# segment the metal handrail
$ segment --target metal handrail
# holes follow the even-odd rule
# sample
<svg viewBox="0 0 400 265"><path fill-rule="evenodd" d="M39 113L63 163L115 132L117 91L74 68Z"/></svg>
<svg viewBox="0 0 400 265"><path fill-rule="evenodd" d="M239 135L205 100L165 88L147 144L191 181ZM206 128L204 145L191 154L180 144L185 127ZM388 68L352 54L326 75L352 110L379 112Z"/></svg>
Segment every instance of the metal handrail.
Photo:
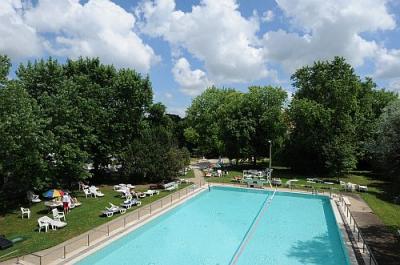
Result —
<svg viewBox="0 0 400 265"><path fill-rule="evenodd" d="M121 218L121 217L113 220L102 225L100 227L104 226L104 228L107 227L107 231L100 230L99 227L93 228L80 237L67 244L61 246L54 249L55 250L63 250L62 257L57 258L67 259L67 253L66 248L81 240L86 238L86 247L89 247L91 244L90 236L92 230L105 233L108 238L110 235L110 225L114 224L118 222L123 221L124 225L121 229L131 226L138 223L144 215L139 214L144 211L148 212L147 216L150 216L152 213L152 207L156 204L161 202L161 207L158 209L163 209L171 207L175 201L179 201L182 197L181 192L185 190L183 196L193 193L196 189L197 185L193 184L187 187L186 187L159 199L143 207L138 208L132 211L128 214ZM50 255L54 255L54 250L50 253L44 254L30 253L18 258L18 259L22 258L23 260L25 256L31 255L39 258L39 265L43 265L42 259ZM126 221L127 217L135 215L135 213L139 217L129 225ZM163 203L164 198L170 198L170 203ZM205 184L200 181L199 187ZM178 197L172 198L178 193ZM115 231L120 229L114 229L111 233Z"/></svg>
<svg viewBox="0 0 400 265"><path fill-rule="evenodd" d="M343 195L340 195L340 202L342 206L346 211L346 217L349 217L349 226L350 230L354 233L355 233L357 229L357 241L360 242L360 237L362 241L363 246L362 251L364 254L366 249L367 250L369 257L369 265L374 264L374 265L378 265L378 263L373 253L368 245L365 241L365 239L362 232L361 232L358 224L351 212L350 209L344 201L343 199ZM351 229L351 225L352 225L351 222L353 221L353 229Z"/></svg>

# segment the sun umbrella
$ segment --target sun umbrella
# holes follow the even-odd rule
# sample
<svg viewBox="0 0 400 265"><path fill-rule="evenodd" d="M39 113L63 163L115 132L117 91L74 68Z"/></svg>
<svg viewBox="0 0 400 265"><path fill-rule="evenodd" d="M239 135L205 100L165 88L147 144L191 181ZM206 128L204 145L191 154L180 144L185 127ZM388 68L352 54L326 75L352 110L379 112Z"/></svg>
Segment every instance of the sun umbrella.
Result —
<svg viewBox="0 0 400 265"><path fill-rule="evenodd" d="M65 193L61 190L55 189L51 189L47 191L48 192L43 193L43 197L49 198L62 197L64 194Z"/></svg>

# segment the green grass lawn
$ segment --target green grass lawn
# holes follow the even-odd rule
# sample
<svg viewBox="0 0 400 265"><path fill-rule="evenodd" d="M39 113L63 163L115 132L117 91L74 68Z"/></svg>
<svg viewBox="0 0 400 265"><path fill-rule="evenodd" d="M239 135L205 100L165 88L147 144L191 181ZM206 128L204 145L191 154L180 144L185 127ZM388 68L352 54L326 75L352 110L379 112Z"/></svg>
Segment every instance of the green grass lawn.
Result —
<svg viewBox="0 0 400 265"><path fill-rule="evenodd" d="M6 236L6 238L23 237L25 240L16 244L12 247L5 250L0 250L0 257L0 261L45 249L56 245L81 234L93 228L112 220L121 215L117 214L110 218L100 217L101 211L103 211L109 202L119 205L123 200L118 192L113 191L112 186L100 186L100 190L106 195L100 198L85 198L83 192L77 192L74 194L83 205L76 208L72 209L66 217L68 225L64 228L54 231L50 229L47 233L43 232L39 233L37 229L38 228L37 219L42 216L47 215L53 217L49 213L43 202L34 204L30 207L31 215L30 219L25 218L21 220L20 211L18 210L0 217L0 232ZM171 194L171 192L165 191L161 191L159 195L148 197L141 199L142 203L142 207L156 200ZM147 186L140 186L135 189L138 191L143 191L147 190ZM190 184L180 184L179 189L184 188ZM127 211L132 211L139 207L133 207ZM1 257L12 252L14 253L2 258ZM29 205L23 205L25 208Z"/></svg>
<svg viewBox="0 0 400 265"><path fill-rule="evenodd" d="M341 177L340 180L368 186L368 192L359 193L363 199L364 199L374 212L384 223L387 226L392 230L400 229L400 205L393 203L393 196L400 193L398 188L394 187L389 183L362 175L355 174L351 174L345 177ZM275 170L272 177L280 177L284 188L287 180L297 178L299 181L292 187L298 189L306 189L306 186L310 186L320 190L329 190L330 187L343 192L339 184L329 185L316 183L314 184L307 183L307 176L290 173L288 170ZM228 183L232 184L237 182L232 181L234 176L242 176L242 171L229 171L229 174L222 177L216 177L206 178L206 181L217 183ZM317 177L326 181L333 181L331 178Z"/></svg>

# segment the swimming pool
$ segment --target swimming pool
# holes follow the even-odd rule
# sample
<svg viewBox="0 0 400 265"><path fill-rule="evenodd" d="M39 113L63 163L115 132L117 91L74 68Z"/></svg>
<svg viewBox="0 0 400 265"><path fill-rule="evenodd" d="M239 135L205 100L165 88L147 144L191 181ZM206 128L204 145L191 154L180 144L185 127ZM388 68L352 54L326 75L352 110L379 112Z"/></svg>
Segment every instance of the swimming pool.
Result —
<svg viewBox="0 0 400 265"><path fill-rule="evenodd" d="M199 265L220 265L229 264L259 212L265 202L272 193L268 191L223 187L213 187L210 192L206 191L202 193L101 249L75 264L81 265L92 264L122 264L165 265L169 264L180 265L188 264ZM302 264L309 264L346 265L350 263L338 229L329 199L323 196L315 196L291 193L277 192L269 208L261 218L255 231L238 260L238 265L279 264L293 265Z"/></svg>

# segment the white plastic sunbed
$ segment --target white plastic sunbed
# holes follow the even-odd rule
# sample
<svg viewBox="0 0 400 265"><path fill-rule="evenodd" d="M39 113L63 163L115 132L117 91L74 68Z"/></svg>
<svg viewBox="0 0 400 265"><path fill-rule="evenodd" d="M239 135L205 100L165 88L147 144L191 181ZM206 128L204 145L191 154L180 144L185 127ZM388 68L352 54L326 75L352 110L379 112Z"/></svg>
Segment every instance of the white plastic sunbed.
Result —
<svg viewBox="0 0 400 265"><path fill-rule="evenodd" d="M131 207L137 205L135 206L139 206L141 205L141 201L140 201L136 199L131 199L133 198L126 200L122 203L121 202L121 206L126 207L124 208L130 209Z"/></svg>
<svg viewBox="0 0 400 265"><path fill-rule="evenodd" d="M118 213L118 212L122 214L126 212L126 209L122 208L111 203L109 203L110 205L110 207L106 207L107 210L111 212Z"/></svg>
<svg viewBox="0 0 400 265"><path fill-rule="evenodd" d="M159 191L157 190L149 190L151 189L147 190L147 191L143 193L150 196L153 196L154 194L158 195L159 193Z"/></svg>
<svg viewBox="0 0 400 265"><path fill-rule="evenodd" d="M66 226L67 224L66 222L58 221L59 220L54 220L47 216L43 216L38 219L38 222L40 226L39 231L39 233L41 229L44 224L44 227L47 222L48 226L51 226L53 230L56 230L57 228L61 228ZM46 230L47 232L47 227Z"/></svg>
<svg viewBox="0 0 400 265"><path fill-rule="evenodd" d="M104 195L103 193L99 191L96 187L92 186L89 188L90 193L94 195L96 197L103 197Z"/></svg>

